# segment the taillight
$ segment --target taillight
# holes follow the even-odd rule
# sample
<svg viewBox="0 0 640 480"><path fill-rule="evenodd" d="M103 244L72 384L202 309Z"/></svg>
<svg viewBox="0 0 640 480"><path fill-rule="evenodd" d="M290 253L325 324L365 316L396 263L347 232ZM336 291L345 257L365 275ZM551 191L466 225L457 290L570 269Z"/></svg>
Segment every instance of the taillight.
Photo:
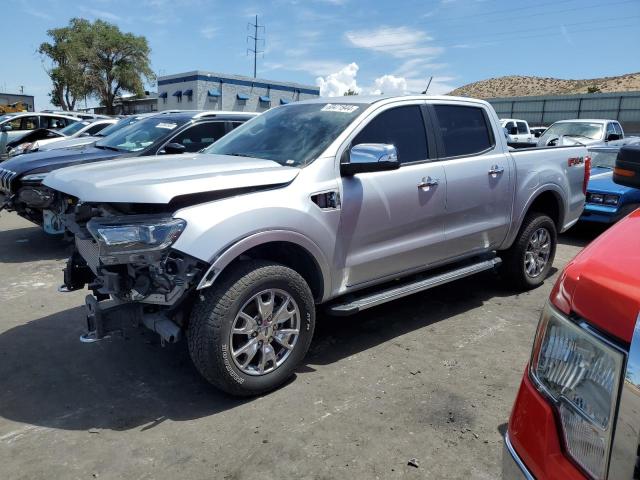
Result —
<svg viewBox="0 0 640 480"><path fill-rule="evenodd" d="M591 157L589 156L585 156L584 159L584 168L583 189L583 194L586 194L587 190L587 188L590 176L591 166Z"/></svg>

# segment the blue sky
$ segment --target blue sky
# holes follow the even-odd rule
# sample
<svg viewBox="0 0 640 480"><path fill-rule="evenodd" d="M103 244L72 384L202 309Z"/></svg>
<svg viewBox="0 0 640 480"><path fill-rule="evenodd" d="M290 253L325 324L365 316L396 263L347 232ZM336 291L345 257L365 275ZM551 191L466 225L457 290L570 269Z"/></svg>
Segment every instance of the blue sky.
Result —
<svg viewBox="0 0 640 480"><path fill-rule="evenodd" d="M40 43L47 40L46 30L65 25L73 15L93 20L99 18L116 24L123 30L146 36L152 50L152 67L160 75L199 69L228 73L252 75L252 59L246 55L247 24L258 13L260 23L266 25L264 53L258 60L258 77L320 85L323 94L336 95L351 87L363 93L396 93L421 91L430 75L434 77L429 93L445 93L458 86L474 81L505 75L530 75L565 78L587 78L617 75L640 71L640 0L537 0L529 2L494 0L275 0L269 1L173 0L2 0L3 45L0 90L16 92L22 84L26 93L35 95L37 109L49 107L48 98L50 83L36 50Z"/></svg>

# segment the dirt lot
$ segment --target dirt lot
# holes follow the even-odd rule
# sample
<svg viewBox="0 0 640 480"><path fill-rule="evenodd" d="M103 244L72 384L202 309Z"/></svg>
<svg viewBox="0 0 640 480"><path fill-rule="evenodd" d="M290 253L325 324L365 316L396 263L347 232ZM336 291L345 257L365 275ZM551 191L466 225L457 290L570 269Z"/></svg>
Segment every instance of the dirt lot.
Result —
<svg viewBox="0 0 640 480"><path fill-rule="evenodd" d="M67 247L14 215L3 213L0 221L0 479L106 479L127 478L144 479L357 478L498 478L501 469L502 435L527 357L541 307L558 273L537 290L518 296L507 290L493 274L485 274L385 305L350 318L321 317L307 362L287 386L265 397L242 401L221 394L204 382L192 367L184 343L162 349L153 333L139 332L94 344L82 344L77 340L84 330L83 293L57 294ZM561 237L555 265L560 270L598 231L583 229ZM406 464L414 457L420 462L418 468Z"/></svg>

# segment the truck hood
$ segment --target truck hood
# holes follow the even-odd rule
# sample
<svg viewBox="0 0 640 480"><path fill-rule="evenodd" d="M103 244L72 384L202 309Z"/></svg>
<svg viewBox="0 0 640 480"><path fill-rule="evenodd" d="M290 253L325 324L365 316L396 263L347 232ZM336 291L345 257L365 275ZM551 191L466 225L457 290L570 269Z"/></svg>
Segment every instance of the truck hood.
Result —
<svg viewBox="0 0 640 480"><path fill-rule="evenodd" d="M116 164L109 162L103 162L76 166L55 171L44 179L44 184L51 188L76 197L85 202L167 204L177 197L195 194L281 185L289 183L299 174L299 168L282 166L275 161L245 157L204 154L165 155L154 157L119 159Z"/></svg>
<svg viewBox="0 0 640 480"><path fill-rule="evenodd" d="M588 192L594 192L612 194L622 195L635 190L635 189L614 183L612 177L613 171L610 169L595 167L592 170L588 185Z"/></svg>
<svg viewBox="0 0 640 480"><path fill-rule="evenodd" d="M627 343L631 342L635 324L640 310L640 283L637 278L640 267L640 256L638 252L637 239L640 234L640 210L636 210L601 235L589 245L568 265L551 292L551 300L558 308L568 315L574 313L599 329Z"/></svg>
<svg viewBox="0 0 640 480"><path fill-rule="evenodd" d="M123 154L109 150L99 149L92 146L85 146L84 148L76 149L66 148L40 152L26 153L7 160L0 163L0 167L15 172L19 175L30 173L39 173L46 172L72 165L115 158Z"/></svg>

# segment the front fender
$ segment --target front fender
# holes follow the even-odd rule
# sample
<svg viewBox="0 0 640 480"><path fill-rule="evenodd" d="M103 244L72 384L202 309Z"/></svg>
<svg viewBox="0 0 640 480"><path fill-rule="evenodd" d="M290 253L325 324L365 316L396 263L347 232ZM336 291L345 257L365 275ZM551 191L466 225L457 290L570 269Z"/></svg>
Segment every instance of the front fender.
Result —
<svg viewBox="0 0 640 480"><path fill-rule="evenodd" d="M331 290L331 279L329 266L326 258L319 246L309 238L302 234L297 232L284 230L270 230L255 233L241 239L229 246L214 257L208 270L203 277L197 288L198 290L206 288L212 285L220 274L230 263L249 250L257 246L274 242L287 242L295 244L305 249L314 259L322 274L323 288L325 295Z"/></svg>

